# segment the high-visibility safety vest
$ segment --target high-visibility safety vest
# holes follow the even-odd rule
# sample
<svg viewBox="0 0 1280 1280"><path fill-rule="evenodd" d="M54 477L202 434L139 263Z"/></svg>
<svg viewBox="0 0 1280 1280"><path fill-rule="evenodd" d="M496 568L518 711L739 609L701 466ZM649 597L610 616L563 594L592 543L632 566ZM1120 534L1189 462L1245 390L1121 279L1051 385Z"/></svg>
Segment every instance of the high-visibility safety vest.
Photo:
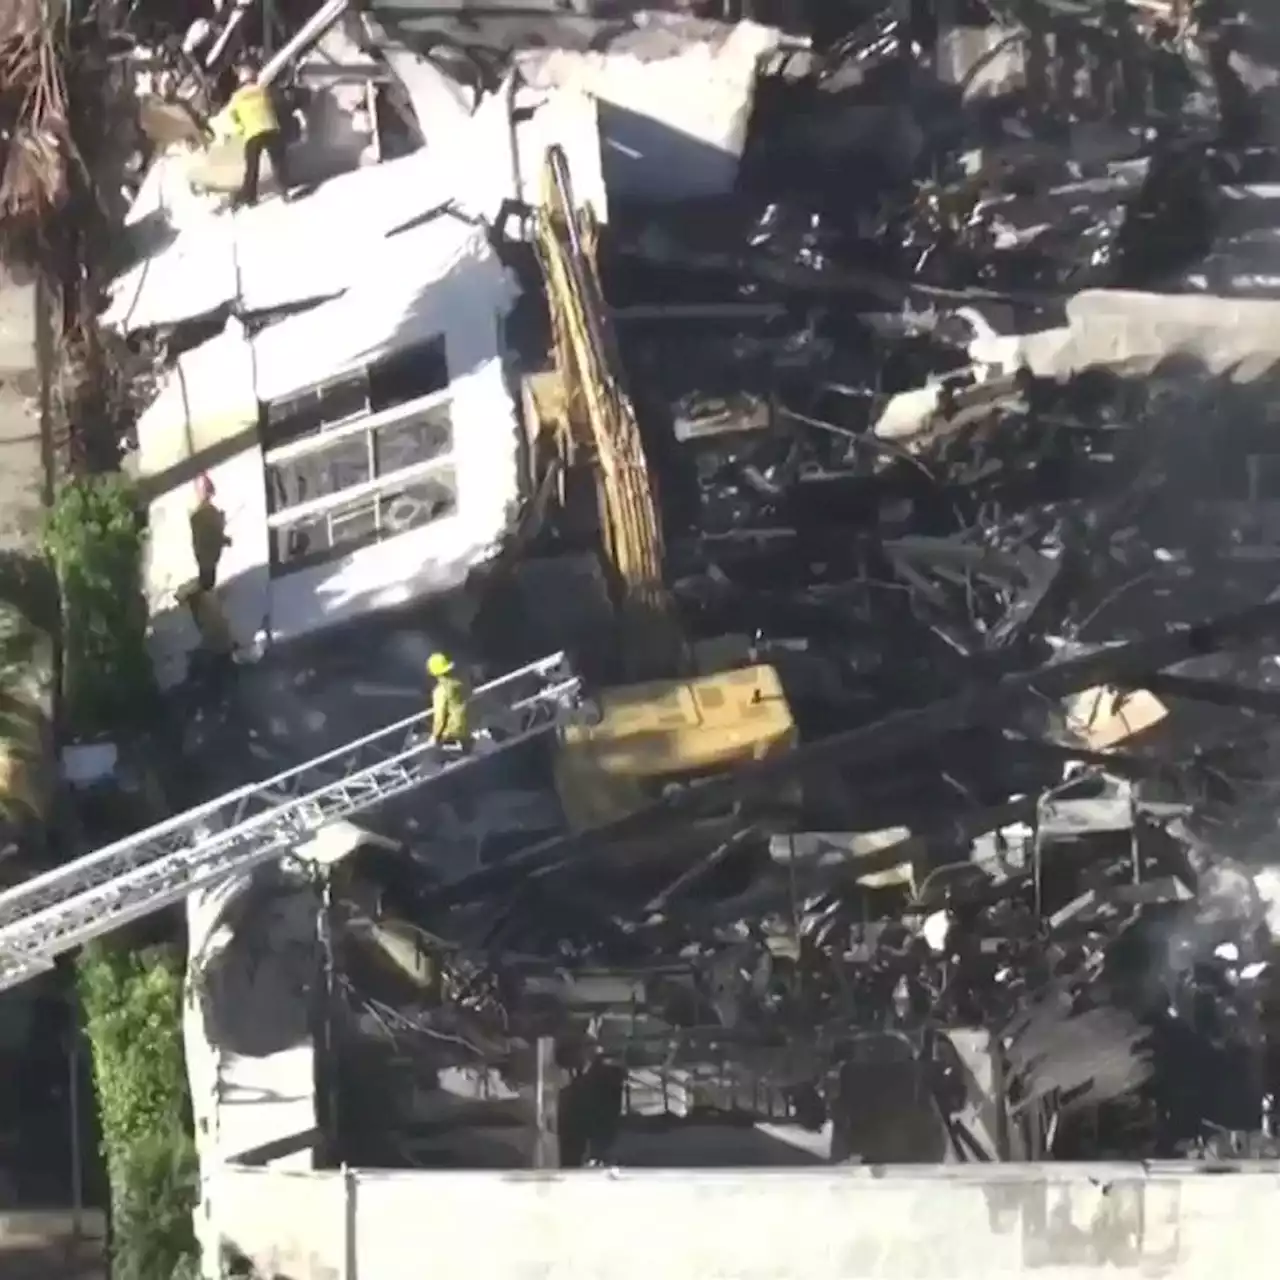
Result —
<svg viewBox="0 0 1280 1280"><path fill-rule="evenodd" d="M436 681L432 696L432 731L437 741L443 743L462 743L468 736L468 711L466 690L461 680L452 676L443 676Z"/></svg>
<svg viewBox="0 0 1280 1280"><path fill-rule="evenodd" d="M277 117L268 89L255 84L243 85L235 91L228 105L228 113L243 139L248 141L279 128Z"/></svg>

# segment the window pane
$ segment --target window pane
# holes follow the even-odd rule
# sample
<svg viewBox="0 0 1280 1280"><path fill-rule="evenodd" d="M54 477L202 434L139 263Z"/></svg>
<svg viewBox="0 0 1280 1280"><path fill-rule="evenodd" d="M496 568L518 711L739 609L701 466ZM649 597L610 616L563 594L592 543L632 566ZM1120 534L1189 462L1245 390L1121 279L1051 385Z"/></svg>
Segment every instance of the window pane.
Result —
<svg viewBox="0 0 1280 1280"><path fill-rule="evenodd" d="M370 400L374 412L443 390L450 384L443 335L434 335L428 339L375 361L369 366Z"/></svg>
<svg viewBox="0 0 1280 1280"><path fill-rule="evenodd" d="M337 549L345 548L355 545L362 545L378 537L378 515L376 499L371 497L366 502L352 507L337 509L327 514L330 547Z"/></svg>
<svg viewBox="0 0 1280 1280"><path fill-rule="evenodd" d="M273 567L288 571L323 562L333 554L328 541L328 528L325 520L311 519L272 531L272 551Z"/></svg>
<svg viewBox="0 0 1280 1280"><path fill-rule="evenodd" d="M454 513L457 508L456 479L452 468L442 468L437 474L319 515L293 521L289 526L272 530L272 569L277 576L334 560L359 548L407 532Z"/></svg>
<svg viewBox="0 0 1280 1280"><path fill-rule="evenodd" d="M345 421L369 412L370 397L367 373L361 372L331 382L314 385L264 405L262 433L265 446L269 448L317 433L326 426Z"/></svg>
<svg viewBox="0 0 1280 1280"><path fill-rule="evenodd" d="M452 449L452 434L449 404L445 403L434 407L422 414L378 429L375 436L376 467L378 476L388 476L395 472L444 455Z"/></svg>
<svg viewBox="0 0 1280 1280"><path fill-rule="evenodd" d="M278 567L287 571L329 561L377 540L377 512L375 498L371 497L362 502L296 521L288 526L273 531L273 558Z"/></svg>
<svg viewBox="0 0 1280 1280"><path fill-rule="evenodd" d="M380 496L381 538L393 537L454 513L457 508L457 495L455 474L452 468L442 468L439 472L392 492Z"/></svg>
<svg viewBox="0 0 1280 1280"><path fill-rule="evenodd" d="M268 510L273 513L368 482L373 478L370 469L368 436L364 431L345 436L322 449L268 465Z"/></svg>

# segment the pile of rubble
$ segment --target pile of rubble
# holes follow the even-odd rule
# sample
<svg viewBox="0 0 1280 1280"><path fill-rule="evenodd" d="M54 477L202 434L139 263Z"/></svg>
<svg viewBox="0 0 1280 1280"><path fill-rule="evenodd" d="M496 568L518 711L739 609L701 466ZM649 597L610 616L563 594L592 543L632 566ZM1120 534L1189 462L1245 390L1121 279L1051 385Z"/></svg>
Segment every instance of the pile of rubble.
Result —
<svg viewBox="0 0 1280 1280"><path fill-rule="evenodd" d="M431 146L442 121L467 118L513 67L524 89L574 84L597 96L609 220L600 244L605 289L662 499L671 587L693 642L737 636L743 660L778 672L802 745L728 773L674 780L638 810L574 834L524 835L481 868L446 877L433 844L359 855L335 915L335 1004L350 1042L395 1041L387 1072L481 1073L518 1091L539 1042L554 1039L561 1070L560 1161L611 1160L622 1121L654 1110L744 1116L831 1133L827 1157L895 1161L1270 1151L1270 1108L1279 1066L1268 1024L1276 798L1270 784L1277 624L1269 404L1273 363L1266 265L1238 266L1239 238L1256 259L1274 157L1246 18L1211 4L916 3L769 14L777 29L680 15L454 17L365 14L365 37L404 91L405 147ZM745 58L753 70L729 109L685 110L697 77ZM673 66L671 100L653 101L653 64Z"/></svg>
<svg viewBox="0 0 1280 1280"><path fill-rule="evenodd" d="M1275 162L1249 129L1249 103L1227 54L1235 28L1224 18L1119 4L1081 14L1034 3L983 25L940 27L925 4L907 22L884 12L785 58L760 89L740 181L733 193L660 206L613 204L605 273L642 422L671 424L660 458L675 590L692 634L752 636L751 654L780 671L806 746L752 770L674 791L611 828L550 839L463 879L434 885L429 868L383 911L424 929L434 994L412 1012L437 1062L520 1075L523 1047L551 1035L572 1081L561 1098L561 1159L618 1159L618 1126L650 1111L729 1114L829 1131L828 1158L964 1159L1265 1153L1276 1061L1268 1039L1270 740L1273 605L1246 612L1275 588L1267 523L1266 340L1248 378L1228 374L1251 342L1183 279L1213 248L1223 185L1263 180ZM729 808L740 819L692 857L686 833ZM1149 310L1167 301L1170 328L1156 336ZM1140 288L1182 294L1175 300L1110 291Z"/></svg>

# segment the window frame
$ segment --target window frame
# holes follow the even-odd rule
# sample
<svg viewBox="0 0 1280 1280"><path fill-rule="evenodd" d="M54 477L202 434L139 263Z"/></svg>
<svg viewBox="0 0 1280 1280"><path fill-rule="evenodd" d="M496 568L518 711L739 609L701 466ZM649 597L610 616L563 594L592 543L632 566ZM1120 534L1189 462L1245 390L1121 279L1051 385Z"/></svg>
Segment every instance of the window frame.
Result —
<svg viewBox="0 0 1280 1280"><path fill-rule="evenodd" d="M367 368L356 368L260 403L259 432L264 451L287 448L294 444L318 437L333 429L338 429L369 416L372 402ZM337 388L350 387L357 390L363 382L364 408L357 413L320 421L318 425L296 426L300 414L295 407L292 415L287 414L271 422L272 411L289 402L305 402L310 396L322 404L326 392Z"/></svg>
<svg viewBox="0 0 1280 1280"><path fill-rule="evenodd" d="M360 494L374 491L382 484L415 471L427 462L452 462L456 450L453 446L453 414L449 413L449 448L435 456L392 471L378 472L378 433L442 407L453 409L452 389L448 388L364 417L345 422L328 431L310 435L262 452L262 483L266 488L267 527L273 527L277 517L306 510L328 499L342 499L344 494ZM276 509L274 505L276 492L272 472L275 467L320 453L358 435L365 435L365 456L369 478L362 483Z"/></svg>
<svg viewBox="0 0 1280 1280"><path fill-rule="evenodd" d="M456 465L452 456L443 456L397 472L380 484L357 486L277 514L270 519L268 530L268 573L273 580L340 561L365 549L443 522L458 514L459 496ZM329 528L330 545L292 558L283 558L278 552L278 539L298 525L317 523L334 507L351 506L363 514L373 507L374 526L372 531L358 537L354 545L336 546L332 545L333 527ZM380 504L389 496L396 496L396 491L443 472L449 475L450 509L412 528L398 532L386 533L381 522Z"/></svg>
<svg viewBox="0 0 1280 1280"><path fill-rule="evenodd" d="M258 427L267 515L269 573L272 579L337 561L360 550L404 534L384 534L381 518L383 498L436 476L445 476L452 509L409 531L445 520L458 512L457 444L452 411L455 395L448 360L448 335L441 331L259 404ZM365 439L365 464L368 480L290 505L275 507L291 490L306 489L305 474L289 476L288 465L323 453L359 435ZM447 442L442 453L380 473L379 433L442 409L446 410ZM374 528L359 535L346 549L333 546L334 521L328 521L329 546L291 561L277 555L280 534L297 525L317 522L341 507L361 514L373 506ZM403 400L391 399L416 360L430 362L432 391ZM325 419L324 401L329 392L352 400L363 394L362 410ZM331 471L321 485L335 478ZM373 408L380 398L384 407Z"/></svg>
<svg viewBox="0 0 1280 1280"><path fill-rule="evenodd" d="M453 396L452 388L445 389L372 414L341 420L330 427L263 450L264 466L271 466L321 451L338 441L361 432L368 432L371 437L384 428L392 426L444 404L452 404Z"/></svg>
<svg viewBox="0 0 1280 1280"><path fill-rule="evenodd" d="M454 455L450 453L389 473L384 476L271 513L267 516L267 527L272 532L328 512L333 508L357 504L363 499L378 496L387 490L393 490L420 479L430 477L434 471L455 469Z"/></svg>
<svg viewBox="0 0 1280 1280"><path fill-rule="evenodd" d="M355 363L344 371L298 387L291 391L259 402L259 433L263 450L284 448L369 417L403 409L406 405L450 392L452 388L446 333L442 330L421 339L385 352L363 363ZM439 375L438 385L422 395L405 400L389 399L384 383L401 361L430 361L433 371ZM322 419L315 425L297 426L298 419L308 417L297 408L313 401L322 406L326 395L335 392L344 395L349 391L363 394L363 406L357 413ZM295 409L271 422L272 414L292 401ZM373 407L380 400L390 400L380 408Z"/></svg>
<svg viewBox="0 0 1280 1280"><path fill-rule="evenodd" d="M380 432L442 407L451 410L454 399L451 387L361 418L345 421L330 429L300 437L263 453L263 481L268 505L267 524L270 576L274 579L335 562L366 548L405 534L384 535L377 512L380 498L426 479L445 474L451 475L454 510L416 527L422 529L456 514L458 501L456 452L451 412L449 416L450 447L439 455L381 474L377 474L377 439ZM360 434L367 440L370 480L271 511L275 491L271 475L274 466L316 454ZM300 524L312 522L339 508L358 508L371 503L375 510L375 536L348 548L333 547L297 558L297 562L281 558L277 551L279 535Z"/></svg>

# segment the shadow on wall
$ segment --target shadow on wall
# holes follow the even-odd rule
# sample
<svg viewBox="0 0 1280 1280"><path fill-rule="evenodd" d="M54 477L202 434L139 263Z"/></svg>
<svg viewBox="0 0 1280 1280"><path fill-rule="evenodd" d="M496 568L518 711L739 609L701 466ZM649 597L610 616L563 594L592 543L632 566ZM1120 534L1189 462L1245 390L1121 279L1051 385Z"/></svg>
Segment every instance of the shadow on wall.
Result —
<svg viewBox="0 0 1280 1280"><path fill-rule="evenodd" d="M179 233L169 220L166 210L159 208L151 211L130 225L128 236L119 236L112 248L113 257L109 264L111 271L117 275L124 272L145 259L156 257L165 251L177 238ZM145 271L140 286L145 285Z"/></svg>
<svg viewBox="0 0 1280 1280"><path fill-rule="evenodd" d="M309 1039L309 993L318 970L315 915L320 903L293 883L284 883L275 867L263 867L227 901L207 936L218 938L205 956L197 987L206 1038L222 1052L242 1057L261 1058L293 1048Z"/></svg>
<svg viewBox="0 0 1280 1280"><path fill-rule="evenodd" d="M192 454L178 463L153 476L141 477L138 482L138 491L144 501L153 501L161 495L177 488L192 486L199 475L212 469L245 451L259 446L259 428L256 422L233 434L219 439L216 444ZM185 430L190 444L192 434L189 423L175 424L173 430ZM182 378L181 369L178 365L173 375L181 384ZM186 408L188 415L194 414L194 408L187 402Z"/></svg>
<svg viewBox="0 0 1280 1280"><path fill-rule="evenodd" d="M602 171L609 198L661 199L665 190L673 200L725 195L734 189L739 167L739 157L657 119L604 100L598 100Z"/></svg>
<svg viewBox="0 0 1280 1280"><path fill-rule="evenodd" d="M371 139L368 130L355 128L355 116L351 111L340 107L332 92L317 92L309 102L306 111L306 130L302 138L294 142L289 149L290 178L295 186L311 186L358 167L362 153L370 147Z"/></svg>
<svg viewBox="0 0 1280 1280"><path fill-rule="evenodd" d="M220 1274L230 1280L301 1280L299 1278L273 1268L261 1269L232 1243L224 1240L220 1247Z"/></svg>

